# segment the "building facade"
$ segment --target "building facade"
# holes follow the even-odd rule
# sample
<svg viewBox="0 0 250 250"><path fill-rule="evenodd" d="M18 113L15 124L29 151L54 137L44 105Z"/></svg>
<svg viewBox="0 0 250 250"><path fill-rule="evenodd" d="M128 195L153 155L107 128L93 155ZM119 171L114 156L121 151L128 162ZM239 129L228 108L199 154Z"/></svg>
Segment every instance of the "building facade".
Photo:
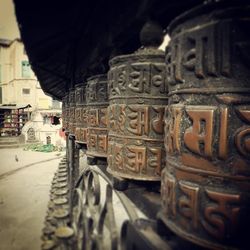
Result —
<svg viewBox="0 0 250 250"><path fill-rule="evenodd" d="M55 124L53 121L57 118L59 119L61 115L61 103L44 94L44 93L34 73L31 68L23 43L19 38L12 41L4 39L0 39L0 105L2 109L8 108L13 106L13 110L18 107L29 105L29 109L28 112L32 112L32 115L29 115L30 119L26 120L25 125L23 122L21 127L18 119L11 119L9 114L16 113L16 110L8 111L8 117L3 112L1 123L1 136L17 135L16 130L17 127L21 129L27 142L38 142L48 143L47 137L52 138L51 143L55 145L58 140L62 140L58 136L61 128L60 123ZM14 123L18 120L16 124Z"/></svg>
<svg viewBox="0 0 250 250"><path fill-rule="evenodd" d="M60 108L60 104L56 103L51 97L45 95L42 90L40 85L35 75L30 66L26 52L23 44L20 39L16 39L13 41L8 40L0 39L0 104L31 104L31 110L44 109L50 109L55 107Z"/></svg>

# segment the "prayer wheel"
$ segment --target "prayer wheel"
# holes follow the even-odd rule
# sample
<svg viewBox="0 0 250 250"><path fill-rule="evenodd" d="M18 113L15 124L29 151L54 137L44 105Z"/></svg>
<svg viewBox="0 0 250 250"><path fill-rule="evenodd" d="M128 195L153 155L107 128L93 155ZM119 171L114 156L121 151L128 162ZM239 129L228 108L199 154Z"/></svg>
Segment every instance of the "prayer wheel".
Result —
<svg viewBox="0 0 250 250"><path fill-rule="evenodd" d="M69 95L69 117L68 115L69 119L69 133L73 135L75 134L76 123L75 122L75 110L76 106L75 97L75 90L73 87L71 90L70 88Z"/></svg>
<svg viewBox="0 0 250 250"><path fill-rule="evenodd" d="M159 181L162 167L165 165L165 152L163 138L164 127L163 123L164 109L168 102L166 78L166 68L164 58L164 52L157 49L158 43L151 42L147 32L151 29L152 33L161 29L155 24L150 23L145 25L141 33L141 41L144 46L133 54L117 56L110 60L110 70L108 74L109 94L108 123L109 135L108 172L117 177L137 180L154 181ZM150 40L143 41L146 36Z"/></svg>
<svg viewBox="0 0 250 250"><path fill-rule="evenodd" d="M87 142L87 109L86 105L85 86L86 88L85 84L77 84L76 87L75 93L76 103L75 115L76 127L75 134L76 142L84 144L88 143Z"/></svg>
<svg viewBox="0 0 250 250"><path fill-rule="evenodd" d="M67 114L68 102L67 98L68 99L67 95L65 95L62 99L62 129L65 131L67 127Z"/></svg>
<svg viewBox="0 0 250 250"><path fill-rule="evenodd" d="M169 29L171 40L166 52L167 76L169 87L169 106L166 111L165 144L167 153L166 162L166 167L163 172L161 193L162 199L162 209L160 217L167 226L178 235L199 245L212 249L245 249L249 236L248 228L250 224L250 123L250 36L247 30L250 25L250 5L242 7L242 1L234 1L235 5L229 5L230 1L223 1L216 3L208 3L189 11L178 17L170 24Z"/></svg>
<svg viewBox="0 0 250 250"><path fill-rule="evenodd" d="M87 136L87 156L92 157L107 157L108 140L107 121L107 108L108 104L107 83L107 78L105 74L103 75L98 75L91 77L87 79L86 93L87 115L87 125L88 129Z"/></svg>

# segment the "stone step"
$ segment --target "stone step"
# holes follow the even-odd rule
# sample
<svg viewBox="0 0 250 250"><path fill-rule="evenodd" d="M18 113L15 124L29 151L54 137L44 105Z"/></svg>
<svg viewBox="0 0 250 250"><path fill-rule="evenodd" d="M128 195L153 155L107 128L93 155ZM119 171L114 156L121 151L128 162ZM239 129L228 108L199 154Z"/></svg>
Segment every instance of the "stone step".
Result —
<svg viewBox="0 0 250 250"><path fill-rule="evenodd" d="M26 146L28 144L7 144L1 145L0 143L0 149L13 148L17 148Z"/></svg>
<svg viewBox="0 0 250 250"><path fill-rule="evenodd" d="M19 137L14 136L12 137L6 137L2 136L1 138L0 136L0 141L8 141L19 140Z"/></svg>
<svg viewBox="0 0 250 250"><path fill-rule="evenodd" d="M11 141L0 141L0 145L8 145L17 144L20 142L17 140L13 141L15 140Z"/></svg>
<svg viewBox="0 0 250 250"><path fill-rule="evenodd" d="M0 137L0 148L15 148L19 147L20 143L20 139L22 138L15 136L11 137Z"/></svg>

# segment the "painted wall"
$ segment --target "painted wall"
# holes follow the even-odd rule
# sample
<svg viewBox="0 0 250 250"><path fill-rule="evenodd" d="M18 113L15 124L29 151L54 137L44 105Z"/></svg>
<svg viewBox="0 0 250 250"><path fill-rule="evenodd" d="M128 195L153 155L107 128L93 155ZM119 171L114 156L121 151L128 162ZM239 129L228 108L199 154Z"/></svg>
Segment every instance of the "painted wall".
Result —
<svg viewBox="0 0 250 250"><path fill-rule="evenodd" d="M9 46L0 46L0 87L2 87L2 104L31 104L32 107L31 110L44 109L52 109L52 98L44 94L36 77L29 64L27 55L26 54L23 43L19 40L13 40Z"/></svg>

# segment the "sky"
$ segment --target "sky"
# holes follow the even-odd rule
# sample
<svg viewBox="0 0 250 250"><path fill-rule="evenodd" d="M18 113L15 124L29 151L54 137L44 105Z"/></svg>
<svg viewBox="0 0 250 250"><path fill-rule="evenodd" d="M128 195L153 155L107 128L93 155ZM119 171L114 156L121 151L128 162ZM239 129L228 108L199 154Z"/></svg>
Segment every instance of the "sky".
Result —
<svg viewBox="0 0 250 250"><path fill-rule="evenodd" d="M0 0L0 38L4 39L8 39L12 40L16 38L20 38L20 36L16 20L15 14L14 5L12 0Z"/></svg>

